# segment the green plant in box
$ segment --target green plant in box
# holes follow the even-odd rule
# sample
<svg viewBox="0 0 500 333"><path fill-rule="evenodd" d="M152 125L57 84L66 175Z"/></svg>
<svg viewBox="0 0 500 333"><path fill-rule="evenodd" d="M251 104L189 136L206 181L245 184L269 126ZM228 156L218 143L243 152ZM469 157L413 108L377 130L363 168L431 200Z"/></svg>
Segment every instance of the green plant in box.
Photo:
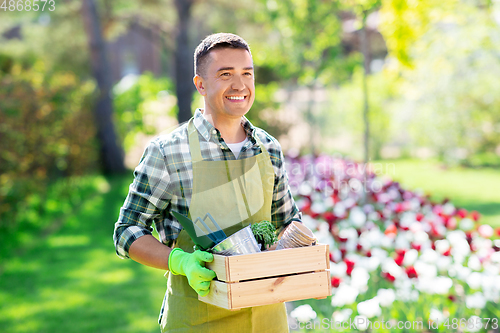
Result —
<svg viewBox="0 0 500 333"><path fill-rule="evenodd" d="M278 239L276 233L276 229L271 222L263 220L263 221L256 223L252 224L251 227L253 233L257 241L260 245L262 250L264 250L268 247L272 246Z"/></svg>

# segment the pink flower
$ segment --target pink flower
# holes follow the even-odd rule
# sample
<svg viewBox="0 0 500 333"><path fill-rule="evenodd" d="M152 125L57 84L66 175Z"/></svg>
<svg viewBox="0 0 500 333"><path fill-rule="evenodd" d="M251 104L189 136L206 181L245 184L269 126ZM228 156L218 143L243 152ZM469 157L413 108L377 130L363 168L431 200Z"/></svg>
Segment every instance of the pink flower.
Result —
<svg viewBox="0 0 500 333"><path fill-rule="evenodd" d="M459 209L456 213L459 217L463 219L464 218L468 215L468 211L466 209L460 208L462 209Z"/></svg>
<svg viewBox="0 0 500 333"><path fill-rule="evenodd" d="M419 223L420 222L423 220L424 216L422 213L417 213L416 215L416 219Z"/></svg>
<svg viewBox="0 0 500 333"><path fill-rule="evenodd" d="M480 219L481 215L480 213L476 211L472 211L471 214L471 218L476 222Z"/></svg>

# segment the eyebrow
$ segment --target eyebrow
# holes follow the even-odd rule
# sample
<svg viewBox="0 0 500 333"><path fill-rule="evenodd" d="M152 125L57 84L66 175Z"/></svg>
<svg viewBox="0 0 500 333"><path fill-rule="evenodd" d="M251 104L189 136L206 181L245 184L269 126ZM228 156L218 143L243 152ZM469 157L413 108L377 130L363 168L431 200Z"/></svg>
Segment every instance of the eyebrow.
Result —
<svg viewBox="0 0 500 333"><path fill-rule="evenodd" d="M219 69L218 68L217 72L228 70L235 70L235 68L233 67L223 67ZM251 67L247 67L243 68L243 70L252 70L255 68Z"/></svg>

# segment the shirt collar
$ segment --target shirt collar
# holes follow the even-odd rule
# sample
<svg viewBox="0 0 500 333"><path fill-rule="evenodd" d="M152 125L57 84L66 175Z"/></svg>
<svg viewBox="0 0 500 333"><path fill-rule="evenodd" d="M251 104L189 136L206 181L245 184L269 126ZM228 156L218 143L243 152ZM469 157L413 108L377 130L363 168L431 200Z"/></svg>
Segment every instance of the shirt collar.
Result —
<svg viewBox="0 0 500 333"><path fill-rule="evenodd" d="M213 125L205 119L201 111L203 109L196 109L194 116L193 122L196 128L202 137L207 141L209 141L211 136L216 134L212 131L215 129ZM241 122L242 126L248 136L254 144L256 142L254 137L255 133L255 126L243 115Z"/></svg>

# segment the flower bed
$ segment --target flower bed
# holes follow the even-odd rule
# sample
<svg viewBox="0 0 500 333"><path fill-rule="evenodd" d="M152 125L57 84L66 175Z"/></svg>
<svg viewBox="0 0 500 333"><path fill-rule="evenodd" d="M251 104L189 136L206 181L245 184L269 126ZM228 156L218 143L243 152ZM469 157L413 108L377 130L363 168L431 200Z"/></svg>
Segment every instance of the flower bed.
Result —
<svg viewBox="0 0 500 333"><path fill-rule="evenodd" d="M295 303L291 316L301 323L300 327L323 331L337 322L347 325L351 320L359 330L389 331L405 329L409 331L473 331L498 329L500 317L498 306L500 293L500 229L494 230L490 225L480 225L480 214L456 207L448 200L437 204L419 192L405 190L398 183L379 175L373 165L365 174L364 165L334 156L305 157L288 158L288 173L291 189L303 214L303 223L313 230L320 243L330 244L332 296L325 300L313 300Z"/></svg>

